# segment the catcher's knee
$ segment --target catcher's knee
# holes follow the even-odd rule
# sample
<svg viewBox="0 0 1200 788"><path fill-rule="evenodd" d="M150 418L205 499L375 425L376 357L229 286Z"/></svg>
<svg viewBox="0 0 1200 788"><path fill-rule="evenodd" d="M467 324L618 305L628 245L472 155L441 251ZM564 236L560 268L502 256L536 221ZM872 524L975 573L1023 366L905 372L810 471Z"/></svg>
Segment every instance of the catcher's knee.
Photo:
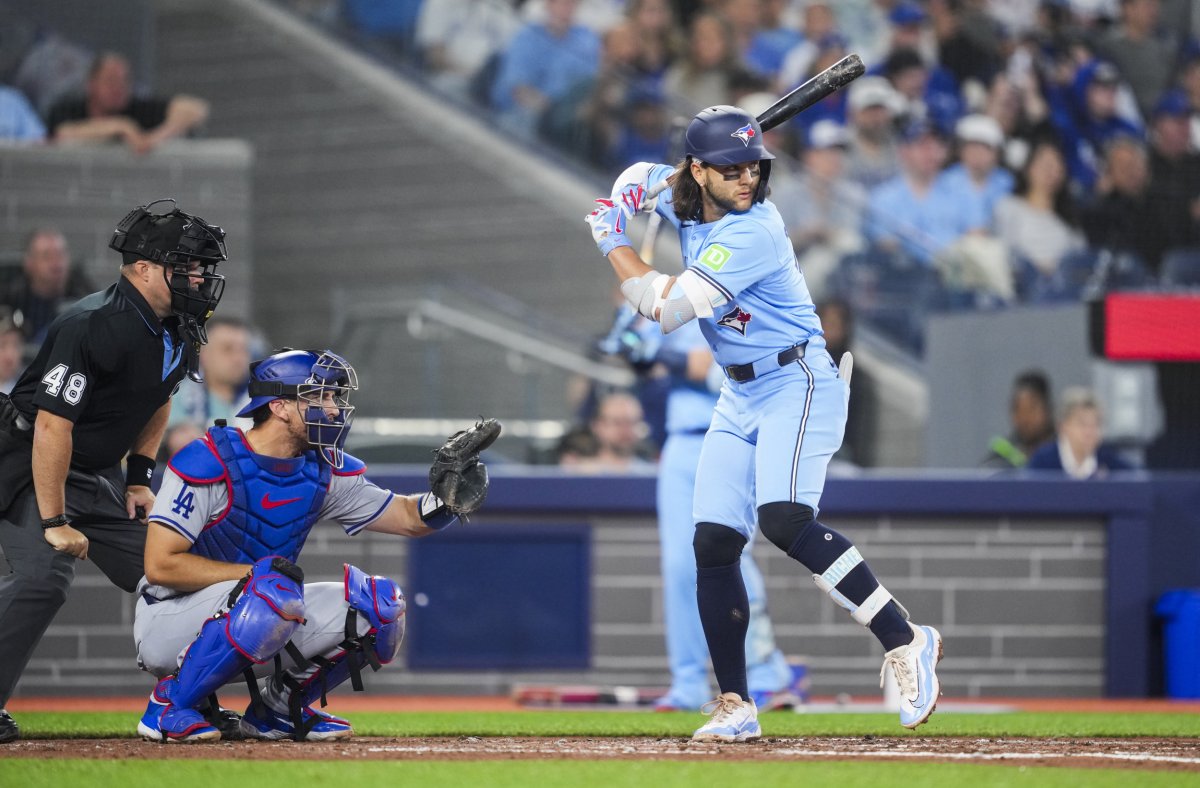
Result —
<svg viewBox="0 0 1200 788"><path fill-rule="evenodd" d="M759 530L771 542L785 552L789 552L815 520L815 514L812 508L804 504L783 501L764 504L758 508Z"/></svg>
<svg viewBox="0 0 1200 788"><path fill-rule="evenodd" d="M747 539L734 529L727 526L711 523L703 522L696 525L693 544L697 567L704 568L727 566L739 561Z"/></svg>
<svg viewBox="0 0 1200 788"><path fill-rule="evenodd" d="M294 632L304 621L303 572L299 567L283 558L275 557L257 561L251 575L231 592L231 605L228 616L227 637L243 655L260 664L270 659L284 649Z"/></svg>
<svg viewBox="0 0 1200 788"><path fill-rule="evenodd" d="M397 654L405 633L406 615L406 604L401 590L395 581L385 577L368 575L357 567L345 564L344 580L348 605L346 632L347 641L357 641L367 662L375 669L392 661ZM358 619L360 615L369 628L365 634L359 634Z"/></svg>

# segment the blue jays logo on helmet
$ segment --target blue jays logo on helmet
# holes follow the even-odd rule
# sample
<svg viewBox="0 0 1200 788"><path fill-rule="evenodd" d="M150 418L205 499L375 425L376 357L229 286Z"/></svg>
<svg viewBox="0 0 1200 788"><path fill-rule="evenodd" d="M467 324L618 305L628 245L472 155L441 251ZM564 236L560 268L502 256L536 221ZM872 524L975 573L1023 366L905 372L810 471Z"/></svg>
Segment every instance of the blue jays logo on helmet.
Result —
<svg viewBox="0 0 1200 788"><path fill-rule="evenodd" d="M755 136L755 132L751 123L747 123L734 131L730 136L742 141L743 145L749 146L751 139Z"/></svg>

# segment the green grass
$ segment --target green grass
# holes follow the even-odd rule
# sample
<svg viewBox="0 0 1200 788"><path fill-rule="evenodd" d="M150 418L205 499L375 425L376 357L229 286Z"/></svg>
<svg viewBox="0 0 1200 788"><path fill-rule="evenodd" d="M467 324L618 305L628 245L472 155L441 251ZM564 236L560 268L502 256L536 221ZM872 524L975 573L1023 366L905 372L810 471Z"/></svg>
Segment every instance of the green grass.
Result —
<svg viewBox="0 0 1200 788"><path fill-rule="evenodd" d="M916 732L902 729L893 714L799 714L781 712L762 715L764 735L781 737L842 736L1114 737L1150 736L1200 738L1200 715L1181 713L1018 713L986 714L938 713ZM681 737L690 735L705 718L694 713L597 712L530 711L484 713L360 712L349 715L358 734L370 736L641 736ZM136 737L137 713L89 712L72 713L21 712L16 715L26 738L86 737L91 738Z"/></svg>
<svg viewBox="0 0 1200 788"><path fill-rule="evenodd" d="M838 762L736 762L628 761L352 762L318 762L126 761L8 759L0 767L0 787L79 786L90 788L212 788L216 786L315 786L320 785L415 786L426 788L477 786L508 788L648 785L657 788L692 787L705 785L873 787L908 783L926 788L951 788L991 786L1023 786L1077 788L1081 785L1117 788L1200 785L1200 774L1162 772L983 765Z"/></svg>

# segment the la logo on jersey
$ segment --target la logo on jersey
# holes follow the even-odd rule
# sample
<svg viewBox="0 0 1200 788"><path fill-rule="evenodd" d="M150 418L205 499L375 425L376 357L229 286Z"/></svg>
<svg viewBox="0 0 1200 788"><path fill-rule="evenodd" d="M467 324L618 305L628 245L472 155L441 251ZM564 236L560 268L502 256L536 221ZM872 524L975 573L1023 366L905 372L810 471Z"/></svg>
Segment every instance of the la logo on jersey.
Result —
<svg viewBox="0 0 1200 788"><path fill-rule="evenodd" d="M745 336L747 329L747 325L752 318L751 314L743 311L735 304L733 309L721 317L717 325L733 329Z"/></svg>
<svg viewBox="0 0 1200 788"><path fill-rule="evenodd" d="M733 132L731 137L741 140L744 145L748 147L749 141L756 135L751 123L748 123Z"/></svg>

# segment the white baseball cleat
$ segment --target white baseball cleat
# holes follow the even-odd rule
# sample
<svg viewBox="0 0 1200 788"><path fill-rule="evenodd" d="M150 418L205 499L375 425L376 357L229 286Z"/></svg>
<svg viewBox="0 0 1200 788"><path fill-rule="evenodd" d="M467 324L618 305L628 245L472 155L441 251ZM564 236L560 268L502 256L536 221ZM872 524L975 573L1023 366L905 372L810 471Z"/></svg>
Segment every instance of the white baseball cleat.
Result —
<svg viewBox="0 0 1200 788"><path fill-rule="evenodd" d="M940 694L940 683L935 672L936 666L943 656L942 638L936 629L928 626L910 625L914 633L913 642L887 652L880 674L882 688L886 670L890 667L893 671L900 691L901 700L900 721L904 727L913 729L925 722L934 711Z"/></svg>
<svg viewBox="0 0 1200 788"><path fill-rule="evenodd" d="M757 719L757 708L753 700L743 700L737 693L724 693L714 700L707 703L701 708L702 712L711 713L711 719L694 733L691 741L708 742L741 742L757 739L761 736L761 729Z"/></svg>

